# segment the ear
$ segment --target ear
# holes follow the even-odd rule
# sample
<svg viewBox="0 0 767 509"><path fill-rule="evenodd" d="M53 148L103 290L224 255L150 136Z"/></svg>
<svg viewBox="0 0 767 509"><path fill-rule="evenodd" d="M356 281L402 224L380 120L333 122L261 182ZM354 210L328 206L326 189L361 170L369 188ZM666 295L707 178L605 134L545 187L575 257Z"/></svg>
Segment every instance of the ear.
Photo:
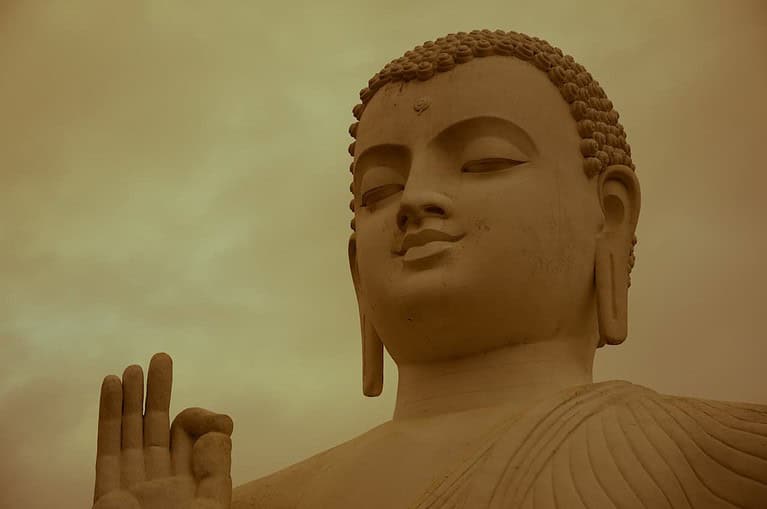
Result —
<svg viewBox="0 0 767 509"><path fill-rule="evenodd" d="M633 170L626 165L611 165L599 176L598 187L599 200L604 217L604 224L597 236L595 263L595 276L600 342L600 346L607 344L613 345L622 343L627 338L627 318L629 275L629 261L640 208L640 192L639 183Z"/></svg>
<svg viewBox="0 0 767 509"><path fill-rule="evenodd" d="M348 247L348 253L351 272L359 309L362 344L363 390L363 395L371 397L379 396L382 392L383 382L383 344L373 326L366 318L363 311L365 305L361 288L357 261L356 238L356 232L350 236Z"/></svg>

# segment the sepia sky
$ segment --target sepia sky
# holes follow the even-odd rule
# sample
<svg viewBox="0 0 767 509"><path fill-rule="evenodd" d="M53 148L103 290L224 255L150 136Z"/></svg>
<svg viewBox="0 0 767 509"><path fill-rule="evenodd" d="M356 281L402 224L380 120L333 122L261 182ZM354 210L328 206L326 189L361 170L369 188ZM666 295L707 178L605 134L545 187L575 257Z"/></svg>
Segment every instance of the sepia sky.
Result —
<svg viewBox="0 0 767 509"><path fill-rule="evenodd" d="M362 395L358 315L347 259L349 228L349 126L360 88L387 62L416 45L451 32L488 28L520 31L547 39L586 66L611 97L626 129L642 187L642 208L630 298L629 338L623 345L598 351L594 380L625 379L666 393L727 400L767 403L764 362L767 358L765 248L767 170L764 159L767 76L767 4L760 1L602 1L372 2L156 1L0 1L0 465L0 508L90 507L93 487L98 394L101 378L165 350L175 359L173 413L192 405L229 413L234 419L233 479L236 485L270 473L351 438L392 417L397 369L387 357L383 396L369 399Z"/></svg>

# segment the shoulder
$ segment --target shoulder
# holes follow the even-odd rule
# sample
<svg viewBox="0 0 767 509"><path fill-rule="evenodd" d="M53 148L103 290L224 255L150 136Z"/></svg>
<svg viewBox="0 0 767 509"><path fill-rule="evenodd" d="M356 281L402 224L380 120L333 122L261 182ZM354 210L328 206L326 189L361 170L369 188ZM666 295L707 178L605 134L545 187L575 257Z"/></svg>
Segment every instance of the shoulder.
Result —
<svg viewBox="0 0 767 509"><path fill-rule="evenodd" d="M611 412L625 414L624 422L661 430L681 449L685 449L684 444L694 444L699 450L711 452L712 448L716 448L722 466L727 467L733 462L738 463L743 455L759 457L767 461L767 405L750 403L712 400L708 399L661 394L646 388L636 386L641 389L624 401L617 401Z"/></svg>
<svg viewBox="0 0 767 509"><path fill-rule="evenodd" d="M653 507L664 502L689 507L764 507L767 502L767 405L710 400L661 394L640 386L627 397L615 400L588 419L584 435L589 452L603 465L613 466L619 474L607 489L608 495L623 492L625 497ZM607 476L595 471L595 477L603 481Z"/></svg>
<svg viewBox="0 0 767 509"><path fill-rule="evenodd" d="M239 486L233 490L232 509L258 509L262 508L279 509L292 509L296 507L300 499L303 488L325 467L329 453L334 449L329 449L271 474Z"/></svg>
<svg viewBox="0 0 767 509"><path fill-rule="evenodd" d="M664 395L658 395L654 409L649 405L648 416L651 412L655 422L654 426L665 431L688 461L700 459L701 464L710 465L711 472L717 472L724 477L732 477L734 484L740 485L746 493L757 488L763 497L760 502L767 503L767 405L751 403L712 400L699 398Z"/></svg>
<svg viewBox="0 0 767 509"><path fill-rule="evenodd" d="M232 493L232 509L253 509L267 507L271 509L292 509L297 506L301 496L302 490L324 467L328 455L333 449L329 449L283 469L256 480L246 483L235 488Z"/></svg>
<svg viewBox="0 0 767 509"><path fill-rule="evenodd" d="M540 500L556 501L566 507L730 507L767 508L767 405L717 401L661 394L640 385L617 381L583 387L537 423L537 429L520 449L527 451L527 458L515 453L516 471L536 473L503 477L500 481L512 501L524 507Z"/></svg>
<svg viewBox="0 0 767 509"><path fill-rule="evenodd" d="M723 418L729 422L735 424L739 422L748 422L767 425L767 404L711 400L707 399L664 395L663 397L668 401L673 403L676 402L685 403L691 405L705 414L714 417Z"/></svg>
<svg viewBox="0 0 767 509"><path fill-rule="evenodd" d="M349 440L278 471L258 479L239 486L233 490L232 509L293 509L297 507L310 484L316 480L320 474L344 461L368 441L374 438L385 428L385 424L373 428L362 434Z"/></svg>

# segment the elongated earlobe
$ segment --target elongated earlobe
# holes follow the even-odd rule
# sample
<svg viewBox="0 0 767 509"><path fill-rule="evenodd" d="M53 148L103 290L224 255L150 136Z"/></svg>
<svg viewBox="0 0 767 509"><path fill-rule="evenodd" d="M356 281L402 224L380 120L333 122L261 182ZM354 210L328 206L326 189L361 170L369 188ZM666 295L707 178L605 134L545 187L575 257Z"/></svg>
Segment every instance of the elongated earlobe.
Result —
<svg viewBox="0 0 767 509"><path fill-rule="evenodd" d="M370 397L378 396L382 393L383 381L383 344L371 322L364 316L364 298L361 288L356 256L356 232L350 236L348 244L348 253L350 268L359 309L362 345L363 394Z"/></svg>
<svg viewBox="0 0 767 509"><path fill-rule="evenodd" d="M363 378L363 395L373 397L379 396L382 392L383 384L383 344L380 339L371 322L367 320L364 314L361 314L362 336Z"/></svg>
<svg viewBox="0 0 767 509"><path fill-rule="evenodd" d="M628 277L628 248L622 247L623 240L608 232L603 232L597 239L595 267L597 310L600 340L599 345L609 344L614 346L621 343L627 338Z"/></svg>
<svg viewBox="0 0 767 509"><path fill-rule="evenodd" d="M632 169L624 165L614 165L609 167L601 174L598 185L600 202L604 218L604 224L596 239L595 268L595 280L599 334L599 346L620 344L627 338L629 271L633 264L632 253L640 205L640 194L638 181Z"/></svg>

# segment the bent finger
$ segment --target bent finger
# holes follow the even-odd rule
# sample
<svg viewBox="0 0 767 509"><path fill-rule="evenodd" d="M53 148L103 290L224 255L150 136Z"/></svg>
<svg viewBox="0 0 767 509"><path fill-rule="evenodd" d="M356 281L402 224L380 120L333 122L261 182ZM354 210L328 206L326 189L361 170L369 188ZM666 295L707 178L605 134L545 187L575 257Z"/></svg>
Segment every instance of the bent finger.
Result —
<svg viewBox="0 0 767 509"><path fill-rule="evenodd" d="M94 492L94 502L108 492L120 489L120 454L121 432L122 398L122 385L118 376L110 375L104 378L101 386L98 425L95 487Z"/></svg>
<svg viewBox="0 0 767 509"><path fill-rule="evenodd" d="M213 499L223 507L230 507L232 492L232 482L230 473L231 467L231 439L227 434L218 432L210 432L199 438L195 443L192 454L192 465L193 473L197 483L196 497L200 499Z"/></svg>
<svg viewBox="0 0 767 509"><path fill-rule="evenodd" d="M171 426L170 448L173 471L176 475L192 475L192 449L196 439L210 432L217 432L231 435L233 428L233 422L229 416L196 407L184 409L175 419Z"/></svg>

